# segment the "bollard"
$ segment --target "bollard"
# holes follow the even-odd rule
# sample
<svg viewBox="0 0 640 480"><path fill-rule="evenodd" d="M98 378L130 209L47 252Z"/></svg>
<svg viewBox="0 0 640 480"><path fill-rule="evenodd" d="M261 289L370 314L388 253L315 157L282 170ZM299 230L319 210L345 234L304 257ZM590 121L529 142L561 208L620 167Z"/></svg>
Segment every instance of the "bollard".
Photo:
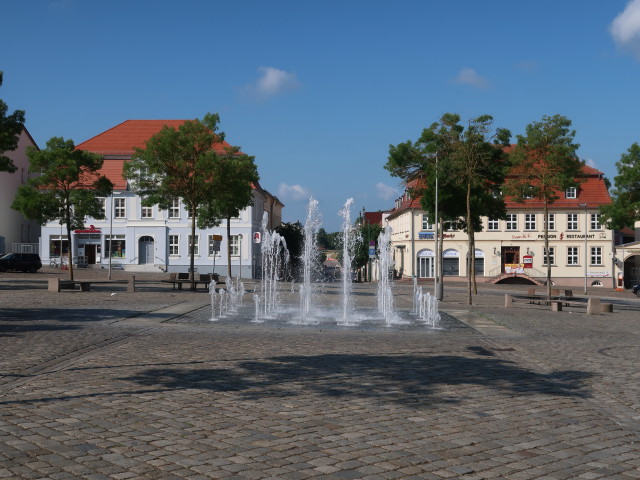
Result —
<svg viewBox="0 0 640 480"><path fill-rule="evenodd" d="M51 292L60 292L60 279L57 277L53 278L49 278L48 281L48 291Z"/></svg>
<svg viewBox="0 0 640 480"><path fill-rule="evenodd" d="M507 308L512 308L512 298L510 294L505 294L504 307Z"/></svg>
<svg viewBox="0 0 640 480"><path fill-rule="evenodd" d="M128 292L135 292L135 276L131 276L128 283Z"/></svg>
<svg viewBox="0 0 640 480"><path fill-rule="evenodd" d="M562 311L562 302L558 301L551 301L552 311L559 312L557 311Z"/></svg>
<svg viewBox="0 0 640 480"><path fill-rule="evenodd" d="M587 315L599 315L601 312L601 306L600 299L598 298L593 297L589 297L587 307Z"/></svg>

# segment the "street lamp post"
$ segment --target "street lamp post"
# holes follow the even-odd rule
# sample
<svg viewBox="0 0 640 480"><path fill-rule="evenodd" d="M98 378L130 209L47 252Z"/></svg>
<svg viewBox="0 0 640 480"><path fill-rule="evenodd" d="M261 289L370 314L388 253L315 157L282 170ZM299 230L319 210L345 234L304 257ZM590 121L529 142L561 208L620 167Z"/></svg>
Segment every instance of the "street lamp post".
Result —
<svg viewBox="0 0 640 480"><path fill-rule="evenodd" d="M238 235L239 239L239 272L238 279L241 279L242 261L242 243L243 235L241 234Z"/></svg>
<svg viewBox="0 0 640 480"><path fill-rule="evenodd" d="M584 294L587 295L588 281L588 245L587 240L588 226L588 222L587 203L580 203L579 206L584 207L585 211L585 220L584 243L584 251L585 249L584 256Z"/></svg>
<svg viewBox="0 0 640 480"><path fill-rule="evenodd" d="M112 250L113 228L114 207L115 195L120 195L120 192L112 192L111 198L111 202L110 223L109 246L107 254L108 254L108 279L111 280L112 278Z"/></svg>

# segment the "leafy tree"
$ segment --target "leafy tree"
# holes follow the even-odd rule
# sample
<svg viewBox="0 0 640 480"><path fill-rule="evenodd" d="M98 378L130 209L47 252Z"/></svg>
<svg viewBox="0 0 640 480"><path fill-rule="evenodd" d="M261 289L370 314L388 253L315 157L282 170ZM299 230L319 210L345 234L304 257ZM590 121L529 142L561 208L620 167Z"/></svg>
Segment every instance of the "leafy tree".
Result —
<svg viewBox="0 0 640 480"><path fill-rule="evenodd" d="M233 147L227 151L227 155L218 157L214 170L212 183L214 188L214 194L212 206L216 216L220 218L226 219L227 240L229 245L231 240L231 219L239 216L242 210L253 203L253 185L260 180L253 157L240 153L238 147ZM231 251L227 248L228 276L231 277Z"/></svg>
<svg viewBox="0 0 640 480"><path fill-rule="evenodd" d="M6 103L0 99L0 172L6 172L13 173L17 169L10 158L2 154L17 149L19 135L23 128L25 118L23 110L17 110L7 116L8 107ZM0 70L0 86L2 85L3 77L3 72Z"/></svg>
<svg viewBox="0 0 640 480"><path fill-rule="evenodd" d="M544 115L541 120L527 125L525 134L517 136L517 144L510 154L510 159L513 165L510 170L505 185L505 193L519 202L535 201L543 203L545 252L549 251L548 225L549 213L549 206L553 204L567 188L577 186L585 163L577 157L576 151L580 145L574 143L575 131L570 128L572 123L568 118L557 114L551 117ZM551 264L547 261L547 287L549 296L551 292Z"/></svg>
<svg viewBox="0 0 640 480"><path fill-rule="evenodd" d="M143 205L148 206L157 205L161 208L168 209L176 198L181 199L191 216L190 279L194 279L195 247L195 237L196 225L200 228L206 228L217 225L229 213L234 217L233 203L228 200L228 190L236 188L238 180L226 174L223 165L228 167L228 172L236 172L238 168L235 161L245 156L238 153L240 149L224 144L224 133L218 131L219 115L207 113L203 120L186 121L177 130L166 126L147 141L144 149L136 148L133 159L124 166L123 176L132 182L132 187L143 199ZM232 186L221 185L222 175ZM242 188L252 188L247 184L242 184Z"/></svg>
<svg viewBox="0 0 640 480"><path fill-rule="evenodd" d="M354 248L354 253L352 261L352 266L358 269L367 267L369 262L369 241L377 241L379 235L382 230L381 224L371 224L362 221L362 216L356 226L358 231L356 235L356 240ZM364 276L367 277L366 271Z"/></svg>
<svg viewBox="0 0 640 480"><path fill-rule="evenodd" d="M26 184L19 187L12 206L27 218L43 224L56 219L66 225L67 237L69 241L69 269L70 279L74 280L73 257L71 230L83 227L85 218L89 216L98 219L105 219L103 205L98 197L105 197L111 194L113 187L111 181L99 172L103 164L103 158L99 155L89 152L75 149L74 141L53 136L47 143L47 147L43 151L30 146L27 152L30 163L30 171L40 174L28 180Z"/></svg>
<svg viewBox="0 0 640 480"><path fill-rule="evenodd" d="M616 164L618 174L614 179L615 188L612 192L613 202L600 208L603 215L604 221L608 228L622 229L627 226L632 226L634 222L640 220L640 146L637 142L631 145L625 154L621 155L621 159Z"/></svg>
<svg viewBox="0 0 640 480"><path fill-rule="evenodd" d="M506 213L504 201L501 196L494 195L494 187L503 183L505 174L505 158L504 147L508 145L511 135L509 131L504 129L497 129L493 132L493 118L488 115L483 115L470 121L468 126L461 135L460 141L454 144L451 159L451 171L456 184L464 189L465 203L465 230L468 235L467 275L468 281L468 304L472 305L472 290L477 295L477 288L475 280L475 232L480 228L480 216L490 211L493 218L504 217Z"/></svg>

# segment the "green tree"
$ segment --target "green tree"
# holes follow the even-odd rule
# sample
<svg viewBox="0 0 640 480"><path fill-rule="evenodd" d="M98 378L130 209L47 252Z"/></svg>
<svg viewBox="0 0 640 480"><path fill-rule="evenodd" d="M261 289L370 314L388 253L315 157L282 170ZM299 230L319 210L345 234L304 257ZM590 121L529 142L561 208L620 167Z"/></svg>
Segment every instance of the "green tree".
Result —
<svg viewBox="0 0 640 480"><path fill-rule="evenodd" d="M531 122L526 128L525 134L517 136L517 144L510 154L511 166L505 185L505 193L518 202L535 202L542 203L544 218L544 251L549 252L549 239L548 230L549 208L567 188L578 186L585 162L579 160L576 152L579 145L574 143L575 131L571 129L572 120L557 114L553 116L543 116L541 121ZM547 261L547 283L548 295L551 295L551 264Z"/></svg>
<svg viewBox="0 0 640 480"><path fill-rule="evenodd" d="M0 172L7 172L12 173L17 170L11 159L3 154L15 150L17 147L19 135L24 127L25 115L23 110L17 110L7 116L8 105L0 98ZM0 70L0 87L3 82L3 72Z"/></svg>
<svg viewBox="0 0 640 480"><path fill-rule="evenodd" d="M354 253L352 261L352 267L359 269L363 268L367 269L369 265L369 241L375 241L376 243L382 229L381 224L371 224L364 222L362 217L360 217L357 222L356 226L357 230L356 239L354 247ZM365 277L369 276L365 271Z"/></svg>
<svg viewBox="0 0 640 480"><path fill-rule="evenodd" d="M85 218L89 216L98 219L104 219L104 203L97 197L105 197L111 194L113 186L110 180L99 172L103 164L103 158L99 155L81 150L76 150L73 140L65 140L60 137L53 137L47 143L47 147L41 151L31 146L27 152L30 163L30 171L38 174L19 187L12 206L27 218L43 224L53 220L58 220L66 226L67 237L69 241L69 268L70 280L74 279L73 256L71 230L83 227Z"/></svg>
<svg viewBox="0 0 640 480"><path fill-rule="evenodd" d="M493 118L487 114L470 120L467 128L463 131L459 142L454 143L451 158L451 172L457 185L463 188L465 201L465 216L464 227L468 237L467 273L468 285L468 304L472 305L472 291L477 295L477 290L475 274L475 232L480 228L480 216L489 212L493 218L500 218L505 216L506 212L503 198L494 194L496 185L500 185L504 182L506 164L505 159L504 147L508 145L511 134L507 129L500 129L493 130Z"/></svg>
<svg viewBox="0 0 640 480"><path fill-rule="evenodd" d="M637 142L631 145L625 154L621 155L620 159L616 164L618 174L614 179L615 188L611 191L613 203L601 207L601 212L603 216L603 222L608 228L619 229L629 226L633 226L634 222L640 220L640 146Z"/></svg>
<svg viewBox="0 0 640 480"><path fill-rule="evenodd" d="M214 188L214 194L212 206L216 216L226 220L227 241L230 246L231 239L231 219L239 216L241 211L253 203L253 185L258 182L259 176L253 157L240 153L238 146L233 148L227 150L227 155L218 157L214 170L212 183ZM231 251L227 248L228 276L231 277Z"/></svg>

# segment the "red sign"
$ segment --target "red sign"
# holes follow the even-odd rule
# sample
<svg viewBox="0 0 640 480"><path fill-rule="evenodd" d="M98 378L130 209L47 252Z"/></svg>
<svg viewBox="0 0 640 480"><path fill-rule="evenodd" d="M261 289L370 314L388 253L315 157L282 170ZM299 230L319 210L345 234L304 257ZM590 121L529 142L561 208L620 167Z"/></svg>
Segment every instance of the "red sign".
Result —
<svg viewBox="0 0 640 480"><path fill-rule="evenodd" d="M530 255L524 255L523 258L523 267L526 268L532 268L533 264L533 257Z"/></svg>
<svg viewBox="0 0 640 480"><path fill-rule="evenodd" d="M78 229L74 230L74 233L101 233L101 229L95 228L94 225L90 225L89 229Z"/></svg>

